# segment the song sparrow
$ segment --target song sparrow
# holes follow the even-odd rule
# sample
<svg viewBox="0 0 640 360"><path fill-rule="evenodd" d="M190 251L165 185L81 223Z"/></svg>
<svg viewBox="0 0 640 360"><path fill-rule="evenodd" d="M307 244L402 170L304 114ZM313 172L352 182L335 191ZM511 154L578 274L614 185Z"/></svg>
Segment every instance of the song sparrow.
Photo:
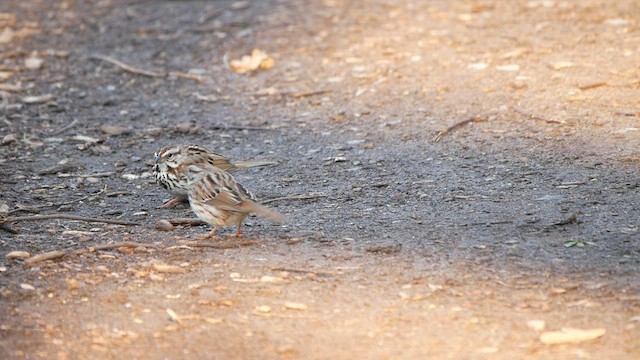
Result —
<svg viewBox="0 0 640 360"><path fill-rule="evenodd" d="M228 173L214 166L207 164L186 166L183 170L188 182L188 197L191 208L199 218L214 227L207 237L213 238L220 227L224 227L237 225L236 237L241 236L241 224L250 213L255 213L266 217L276 222L284 222L284 216L257 203L252 195Z"/></svg>
<svg viewBox="0 0 640 360"><path fill-rule="evenodd" d="M191 165L209 164L225 171L233 171L237 169L244 168L257 167L276 164L272 162L240 162L232 163L227 158L212 151L204 147L196 145L177 145L163 148L155 153L155 164L153 168L153 172L157 183L176 198L169 201L161 207L164 208L169 207L181 201L187 201L188 186L186 177L184 174L184 169Z"/></svg>

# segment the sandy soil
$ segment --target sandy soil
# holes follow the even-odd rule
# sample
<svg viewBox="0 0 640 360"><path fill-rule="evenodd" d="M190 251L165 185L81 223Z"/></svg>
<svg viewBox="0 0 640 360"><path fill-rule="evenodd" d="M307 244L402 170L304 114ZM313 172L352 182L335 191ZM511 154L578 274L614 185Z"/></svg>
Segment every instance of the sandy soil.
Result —
<svg viewBox="0 0 640 360"><path fill-rule="evenodd" d="M340 1L263 0L259 1L0 1L0 171L0 212L9 217L0 234L0 359L281 359L552 359L636 359L640 357L640 240L638 230L640 150L640 7L636 1ZM176 224L169 232L156 228L157 220L194 217L186 206L158 209L170 197L152 181L153 151L178 142L205 145L235 160L266 160L278 165L238 172L237 179L289 219L285 226L250 217L244 239L234 239L230 228L216 242L198 240L209 228ZM225 64L255 50L262 49L274 60L274 67L238 75ZM47 214L72 215L138 223L123 225L59 218L19 218ZM34 255L61 250L59 258L38 262L5 257L16 250ZM562 329L572 342L549 344Z"/></svg>

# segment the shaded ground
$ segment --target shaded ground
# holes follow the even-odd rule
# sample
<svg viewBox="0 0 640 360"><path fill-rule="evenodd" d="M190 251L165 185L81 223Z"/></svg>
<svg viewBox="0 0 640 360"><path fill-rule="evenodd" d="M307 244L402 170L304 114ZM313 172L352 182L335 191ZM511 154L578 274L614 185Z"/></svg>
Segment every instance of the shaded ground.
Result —
<svg viewBox="0 0 640 360"><path fill-rule="evenodd" d="M2 198L13 216L60 213L140 222L138 227L65 220L23 221L11 225L19 234L0 232L0 252L64 250L65 257L28 266L17 260L0 259L0 358L217 358L394 359L439 358L470 359L557 358L632 359L640 357L640 246L638 233L640 40L637 2L574 1L514 1L507 4L470 1L178 1L23 2L10 0L1 2L0 34L2 110L0 159ZM282 199L268 204L290 218L285 227L251 217L244 244L233 239L219 240L222 246L247 245L229 250L188 245L208 228L178 226L169 232L157 231L156 220L192 216L188 208L156 209L169 198L150 178L153 151L175 142L207 145L235 160L276 160L277 166L240 172L236 177L263 200L311 194L310 200ZM250 53L255 47L274 57L276 67L248 75L234 74L222 62ZM576 344L544 345L540 333L564 328L605 329L602 338ZM175 75L151 77L122 70L95 55L107 56L144 70L198 74L203 82ZM152 245L96 250L96 246L125 241ZM467 118L473 121L436 137L439 132ZM43 58L41 68L26 58Z"/></svg>

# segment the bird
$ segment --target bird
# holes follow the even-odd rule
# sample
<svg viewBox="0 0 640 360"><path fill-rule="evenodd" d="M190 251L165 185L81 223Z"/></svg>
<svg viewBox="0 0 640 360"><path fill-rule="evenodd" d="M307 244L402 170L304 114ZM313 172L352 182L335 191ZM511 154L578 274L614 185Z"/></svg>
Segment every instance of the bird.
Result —
<svg viewBox="0 0 640 360"><path fill-rule="evenodd" d="M213 227L207 238L214 238L217 231L222 227L237 226L236 237L242 237L241 225L250 213L255 213L266 217L273 221L280 223L285 221L285 216L256 202L256 198L229 173L209 164L189 165L182 169L187 180L188 186L188 198L191 210L196 214L198 218Z"/></svg>
<svg viewBox="0 0 640 360"><path fill-rule="evenodd" d="M155 152L155 163L153 167L153 173L157 183L175 197L159 208L165 208L170 207L179 202L187 201L187 180L184 174L184 169L191 165L208 164L216 167L224 171L234 171L239 169L272 165L277 164L273 162L245 161L232 163L229 159L203 146L195 145L179 144L181 145L167 146Z"/></svg>

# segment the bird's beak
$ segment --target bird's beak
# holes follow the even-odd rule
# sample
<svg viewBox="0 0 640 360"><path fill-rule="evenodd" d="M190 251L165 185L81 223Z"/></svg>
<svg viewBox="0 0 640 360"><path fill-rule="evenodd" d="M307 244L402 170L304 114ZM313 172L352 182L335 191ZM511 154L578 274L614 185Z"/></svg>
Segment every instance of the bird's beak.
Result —
<svg viewBox="0 0 640 360"><path fill-rule="evenodd" d="M158 164L160 160L160 156L156 154L154 155L155 163Z"/></svg>

